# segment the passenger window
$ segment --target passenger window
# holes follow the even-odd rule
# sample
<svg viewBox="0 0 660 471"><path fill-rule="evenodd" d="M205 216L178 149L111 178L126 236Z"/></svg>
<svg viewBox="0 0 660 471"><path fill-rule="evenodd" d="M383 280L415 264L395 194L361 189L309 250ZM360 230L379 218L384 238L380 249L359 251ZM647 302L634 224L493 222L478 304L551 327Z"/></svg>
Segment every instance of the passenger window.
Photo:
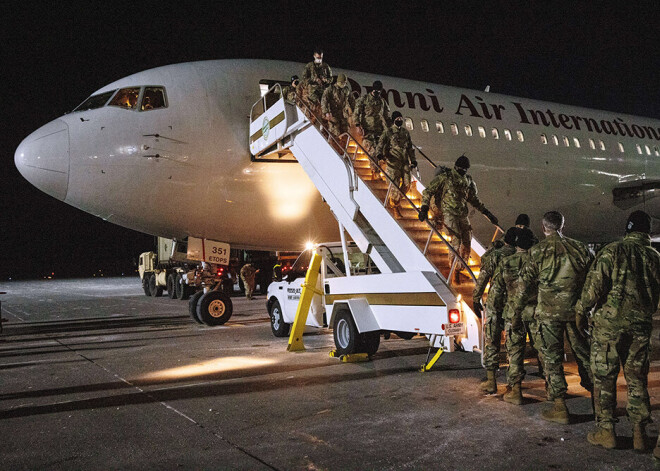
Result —
<svg viewBox="0 0 660 471"><path fill-rule="evenodd" d="M524 142L524 136L522 131L518 130L517 133L518 140L521 142Z"/></svg>
<svg viewBox="0 0 660 471"><path fill-rule="evenodd" d="M163 87L145 87L140 108L141 111L145 111L167 107L165 95L165 91Z"/></svg>
<svg viewBox="0 0 660 471"><path fill-rule="evenodd" d="M565 136L563 136L562 139L563 143L565 147L569 147L570 143L569 145L569 139Z"/></svg>
<svg viewBox="0 0 660 471"><path fill-rule="evenodd" d="M576 148L580 148L581 146L580 142L578 138L573 138L573 141Z"/></svg>
<svg viewBox="0 0 660 471"><path fill-rule="evenodd" d="M90 110L99 108L104 106L115 92L116 90L106 92L96 95L91 96L73 110L73 112Z"/></svg>
<svg viewBox="0 0 660 471"><path fill-rule="evenodd" d="M110 100L109 106L116 106L121 108L130 109L135 109L137 105L140 89L140 87L133 87L129 88L120 89L111 101Z"/></svg>
<svg viewBox="0 0 660 471"><path fill-rule="evenodd" d="M444 133L444 127L442 122L438 121L436 123L436 129L438 133Z"/></svg>
<svg viewBox="0 0 660 471"><path fill-rule="evenodd" d="M647 155L651 155L651 152L649 146L645 145L645 148Z"/></svg>
<svg viewBox="0 0 660 471"><path fill-rule="evenodd" d="M593 151L594 150L596 149L594 140L593 139L589 139L590 147Z"/></svg>
<svg viewBox="0 0 660 471"><path fill-rule="evenodd" d="M548 140L545 134L541 134L541 140L542 144L548 144Z"/></svg>
<svg viewBox="0 0 660 471"><path fill-rule="evenodd" d="M558 137L555 135L552 136L552 141L554 145L558 146Z"/></svg>
<svg viewBox="0 0 660 471"><path fill-rule="evenodd" d="M499 139L499 132L497 128L492 128L492 137L497 140Z"/></svg>
<svg viewBox="0 0 660 471"><path fill-rule="evenodd" d="M465 132L466 135L470 137L473 135L471 126L470 125L466 125L464 128Z"/></svg>
<svg viewBox="0 0 660 471"><path fill-rule="evenodd" d="M451 131L454 136L458 135L458 129L457 124L453 123L451 125Z"/></svg>
<svg viewBox="0 0 660 471"><path fill-rule="evenodd" d="M618 144L620 152L624 153L622 152L624 152L624 147L622 143L620 141Z"/></svg>
<svg viewBox="0 0 660 471"><path fill-rule="evenodd" d="M638 144L636 144L636 149L638 153L638 154L642 154L642 150L640 145Z"/></svg>
<svg viewBox="0 0 660 471"><path fill-rule="evenodd" d="M409 117L406 117L405 120L405 124L406 128L410 131L412 131L414 128L413 120Z"/></svg>
<svg viewBox="0 0 660 471"><path fill-rule="evenodd" d="M421 123L421 127L423 132L429 132L429 124L427 120L422 120Z"/></svg>
<svg viewBox="0 0 660 471"><path fill-rule="evenodd" d="M601 151L605 151L606 149L604 142L601 139L599 142L600 149Z"/></svg>
<svg viewBox="0 0 660 471"><path fill-rule="evenodd" d="M486 137L486 133L484 127L480 126L478 128L479 135L481 138L485 138Z"/></svg>
<svg viewBox="0 0 660 471"><path fill-rule="evenodd" d="M512 139L511 131L507 129L504 129L504 135L507 140L511 141Z"/></svg>

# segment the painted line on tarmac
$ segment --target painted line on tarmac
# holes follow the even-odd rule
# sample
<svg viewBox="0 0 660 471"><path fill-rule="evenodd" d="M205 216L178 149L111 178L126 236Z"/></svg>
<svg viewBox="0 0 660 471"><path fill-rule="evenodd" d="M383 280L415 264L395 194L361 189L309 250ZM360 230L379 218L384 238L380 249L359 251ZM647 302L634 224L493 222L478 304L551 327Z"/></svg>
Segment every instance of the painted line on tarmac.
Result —
<svg viewBox="0 0 660 471"><path fill-rule="evenodd" d="M22 318L16 314L9 310L5 307L4 308L3 306L2 311L7 313L13 316L19 320L23 322L25 322L25 319Z"/></svg>

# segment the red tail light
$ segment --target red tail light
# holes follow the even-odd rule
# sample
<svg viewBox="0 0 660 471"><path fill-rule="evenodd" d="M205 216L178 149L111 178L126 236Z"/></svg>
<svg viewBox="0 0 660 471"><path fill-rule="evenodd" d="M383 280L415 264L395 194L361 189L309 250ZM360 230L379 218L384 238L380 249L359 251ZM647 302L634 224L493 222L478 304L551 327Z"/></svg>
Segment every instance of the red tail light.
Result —
<svg viewBox="0 0 660 471"><path fill-rule="evenodd" d="M223 267L219 267L217 270L217 275L220 276L223 274L224 270L224 268Z"/></svg>
<svg viewBox="0 0 660 471"><path fill-rule="evenodd" d="M460 313L458 309L452 309L450 310L449 311L449 322L453 324L460 322Z"/></svg>

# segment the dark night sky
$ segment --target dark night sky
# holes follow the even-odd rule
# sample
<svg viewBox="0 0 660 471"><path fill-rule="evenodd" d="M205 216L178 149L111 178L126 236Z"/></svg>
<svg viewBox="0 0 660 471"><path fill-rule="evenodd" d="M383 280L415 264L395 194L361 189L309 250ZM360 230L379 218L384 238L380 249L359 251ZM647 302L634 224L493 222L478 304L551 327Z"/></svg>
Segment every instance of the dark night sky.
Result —
<svg viewBox="0 0 660 471"><path fill-rule="evenodd" d="M22 139L38 127L75 107L95 90L112 81L138 71L171 63L229 58L264 58L308 62L314 45L323 45L329 65L481 90L489 83L494 92L660 118L659 99L660 41L658 35L660 8L657 1L637 2L355 2L218 2L169 9L164 2L151 2L140 8L131 3L71 2L61 7L27 7L28 2L4 4L0 48L2 56L3 119L0 153L0 280L12 277L37 277L55 270L56 275L90 274L98 267L110 272L124 271L139 252L151 248L153 238L111 225L42 194L23 180L12 164L15 149Z"/></svg>

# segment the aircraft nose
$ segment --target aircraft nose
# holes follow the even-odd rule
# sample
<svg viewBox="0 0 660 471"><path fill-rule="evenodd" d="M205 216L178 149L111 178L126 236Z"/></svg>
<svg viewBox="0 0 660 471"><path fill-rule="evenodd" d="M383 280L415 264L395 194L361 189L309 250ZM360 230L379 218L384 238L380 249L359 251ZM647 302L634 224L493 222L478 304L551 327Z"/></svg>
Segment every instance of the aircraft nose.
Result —
<svg viewBox="0 0 660 471"><path fill-rule="evenodd" d="M40 190L60 200L64 200L67 195L69 171L69 132L68 125L59 118L36 130L22 141L15 153L15 165L25 179Z"/></svg>

